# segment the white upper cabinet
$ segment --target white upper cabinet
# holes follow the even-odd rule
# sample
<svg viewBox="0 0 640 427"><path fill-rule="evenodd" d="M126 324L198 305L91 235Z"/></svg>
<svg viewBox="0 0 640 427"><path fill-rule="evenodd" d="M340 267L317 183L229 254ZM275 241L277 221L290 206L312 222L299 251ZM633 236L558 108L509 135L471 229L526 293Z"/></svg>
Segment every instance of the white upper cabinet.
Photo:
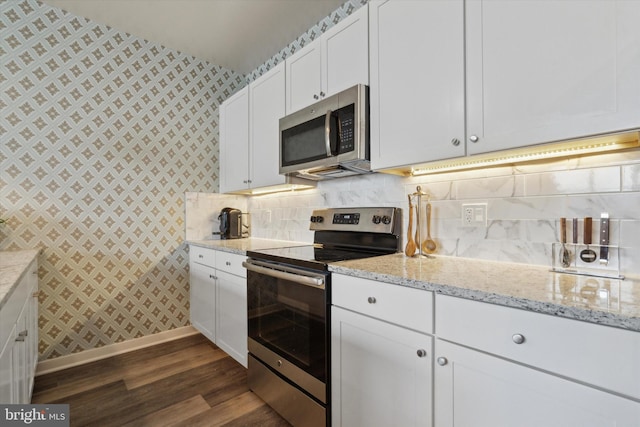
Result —
<svg viewBox="0 0 640 427"><path fill-rule="evenodd" d="M545 1L475 0L466 2L467 96L467 153L473 154L599 134L640 127L640 33L637 26L640 21L640 1Z"/></svg>
<svg viewBox="0 0 640 427"><path fill-rule="evenodd" d="M374 169L397 168L444 159L598 135L640 128L640 35L636 27L640 19L640 2L619 0L532 1L488 0L429 1L371 0L370 6L371 137L371 164Z"/></svg>
<svg viewBox="0 0 640 427"><path fill-rule="evenodd" d="M285 183L285 177L279 174L279 120L285 113L285 64L281 63L224 102L220 108L220 193L235 192L256 188L281 184Z"/></svg>
<svg viewBox="0 0 640 427"><path fill-rule="evenodd" d="M318 100L322 91L321 76L321 66L320 39L307 46L291 57L286 60L286 107L287 113L296 111Z"/></svg>
<svg viewBox="0 0 640 427"><path fill-rule="evenodd" d="M326 32L317 40L313 42L286 60L286 110L288 114L305 107L326 96L332 95L357 84L368 84L369 80L368 33L368 7L365 5Z"/></svg>
<svg viewBox="0 0 640 427"><path fill-rule="evenodd" d="M462 0L411 1L391 0L370 2L370 64L371 164L373 169L381 169L465 155L464 100L464 6Z"/></svg>
<svg viewBox="0 0 640 427"><path fill-rule="evenodd" d="M248 188L249 170L249 89L245 87L227 100L220 106L220 141L219 148L220 152L219 161L220 169L219 184L221 193Z"/></svg>
<svg viewBox="0 0 640 427"><path fill-rule="evenodd" d="M251 180L250 187L254 188L281 184L285 183L285 177L279 174L279 119L285 115L285 66L283 62L249 85L250 96L250 138L251 154L250 158Z"/></svg>

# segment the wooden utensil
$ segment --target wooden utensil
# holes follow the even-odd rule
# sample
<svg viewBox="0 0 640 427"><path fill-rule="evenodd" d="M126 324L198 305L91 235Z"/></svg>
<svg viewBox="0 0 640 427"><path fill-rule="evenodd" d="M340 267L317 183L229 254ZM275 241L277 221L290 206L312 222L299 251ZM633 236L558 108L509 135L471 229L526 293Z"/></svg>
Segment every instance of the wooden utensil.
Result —
<svg viewBox="0 0 640 427"><path fill-rule="evenodd" d="M416 250L420 250L419 244L420 240L420 225L421 227L420 220L420 206L418 203L415 207L416 223L416 228L415 232L414 241L416 245Z"/></svg>
<svg viewBox="0 0 640 427"><path fill-rule="evenodd" d="M412 232L413 220L413 205L411 200L411 196L409 194L408 198L409 204L409 215L408 224L407 239L407 243L405 247L405 255L409 257L413 256L417 248L416 244L413 238Z"/></svg>
<svg viewBox="0 0 640 427"><path fill-rule="evenodd" d="M423 252L430 254L435 252L437 248L436 242L431 238L430 230L431 224L431 204L427 203L426 207L427 229L427 237L422 244L422 248Z"/></svg>
<svg viewBox="0 0 640 427"><path fill-rule="evenodd" d="M570 254L566 247L566 218L562 217L564 218L560 218L561 234L561 238L562 248L560 256L560 260L561 266L565 268L569 267L571 262L570 259Z"/></svg>
<svg viewBox="0 0 640 427"><path fill-rule="evenodd" d="M583 243L588 247L580 252L580 257L583 262L590 263L595 261L597 257L596 252L590 249L589 246L592 242L592 217L585 217L583 227L584 227L583 234Z"/></svg>

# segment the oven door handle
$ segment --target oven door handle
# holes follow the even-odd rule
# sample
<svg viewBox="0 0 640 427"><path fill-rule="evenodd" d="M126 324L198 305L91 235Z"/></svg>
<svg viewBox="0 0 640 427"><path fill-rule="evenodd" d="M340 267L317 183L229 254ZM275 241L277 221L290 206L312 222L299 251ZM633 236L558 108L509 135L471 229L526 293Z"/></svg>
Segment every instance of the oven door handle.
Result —
<svg viewBox="0 0 640 427"><path fill-rule="evenodd" d="M271 264L262 264L265 265L269 265L269 267L265 267L254 262L245 261L242 264L248 271L252 271L257 273L276 278L287 280L296 283L322 289L325 289L325 280L323 276L317 277L309 276L306 271L293 268L286 268L287 272L279 269L271 268Z"/></svg>

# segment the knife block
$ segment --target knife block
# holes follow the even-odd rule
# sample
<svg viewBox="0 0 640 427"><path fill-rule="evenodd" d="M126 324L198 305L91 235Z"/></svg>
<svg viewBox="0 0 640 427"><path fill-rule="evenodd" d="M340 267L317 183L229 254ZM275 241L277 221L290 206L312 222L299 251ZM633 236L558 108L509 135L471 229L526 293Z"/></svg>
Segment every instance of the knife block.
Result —
<svg viewBox="0 0 640 427"><path fill-rule="evenodd" d="M556 241L552 248L552 271L571 274L618 279L624 279L624 276L620 274L619 261L619 247L608 245L608 260L607 264L601 263L600 254L601 245L593 244L588 245L568 243L563 244ZM596 255L594 262L585 262L580 257L580 253L586 249L590 249L594 251ZM562 265L562 260L563 246L569 252L570 258L570 264L566 267Z"/></svg>

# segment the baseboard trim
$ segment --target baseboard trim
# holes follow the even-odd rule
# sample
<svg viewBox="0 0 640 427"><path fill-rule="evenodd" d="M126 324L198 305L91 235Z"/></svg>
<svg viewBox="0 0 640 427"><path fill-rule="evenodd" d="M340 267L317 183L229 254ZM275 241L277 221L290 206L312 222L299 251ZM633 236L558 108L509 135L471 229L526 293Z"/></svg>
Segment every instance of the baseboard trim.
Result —
<svg viewBox="0 0 640 427"><path fill-rule="evenodd" d="M181 338L193 335L200 333L192 326L186 326L167 331L101 347L87 350L81 352L39 362L36 369L36 376L50 373L121 354L155 345Z"/></svg>

